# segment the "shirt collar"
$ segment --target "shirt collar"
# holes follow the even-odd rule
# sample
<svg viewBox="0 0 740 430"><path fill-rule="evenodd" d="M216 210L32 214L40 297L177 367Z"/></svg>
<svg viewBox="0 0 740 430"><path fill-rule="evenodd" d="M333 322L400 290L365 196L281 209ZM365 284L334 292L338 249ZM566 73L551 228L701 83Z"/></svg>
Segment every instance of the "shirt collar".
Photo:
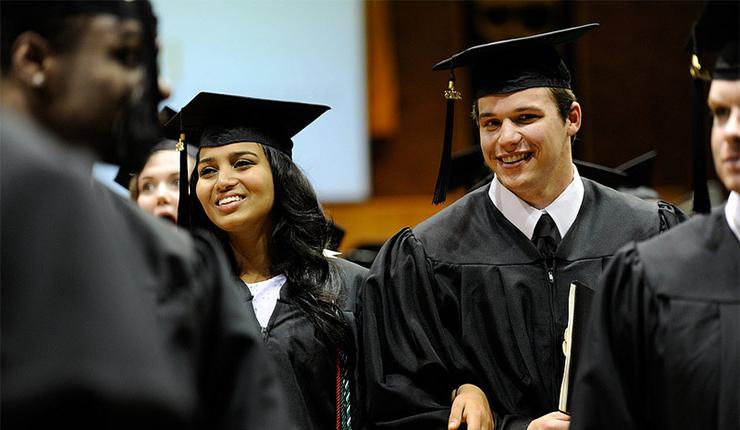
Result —
<svg viewBox="0 0 740 430"><path fill-rule="evenodd" d="M527 237L531 240L536 225L542 213L548 213L554 220L561 237L565 236L575 220L582 204L584 193L584 187L577 169L573 164L573 180L566 188L552 203L542 210L536 208L525 202L504 186L495 177L489 189L489 196L496 207L503 215Z"/></svg>
<svg viewBox="0 0 740 430"><path fill-rule="evenodd" d="M737 239L740 241L740 195L735 191L731 192L726 205L725 206L725 217L730 228L733 232Z"/></svg>

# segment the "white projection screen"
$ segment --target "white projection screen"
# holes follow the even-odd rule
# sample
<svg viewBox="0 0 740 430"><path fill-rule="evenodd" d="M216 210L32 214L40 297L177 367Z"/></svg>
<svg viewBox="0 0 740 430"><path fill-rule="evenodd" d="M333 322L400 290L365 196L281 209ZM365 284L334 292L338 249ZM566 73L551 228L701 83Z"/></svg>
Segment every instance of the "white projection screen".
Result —
<svg viewBox="0 0 740 430"><path fill-rule="evenodd" d="M159 23L159 37L162 48L160 56L161 73L172 87L172 96L163 104L178 110L201 90L255 97L299 101L330 105L331 109L294 138L294 160L308 176L323 202L349 202L365 200L370 193L366 87L364 6L359 0L267 0L263 1L152 0ZM106 173L106 166L97 166L96 175L106 182L116 173Z"/></svg>

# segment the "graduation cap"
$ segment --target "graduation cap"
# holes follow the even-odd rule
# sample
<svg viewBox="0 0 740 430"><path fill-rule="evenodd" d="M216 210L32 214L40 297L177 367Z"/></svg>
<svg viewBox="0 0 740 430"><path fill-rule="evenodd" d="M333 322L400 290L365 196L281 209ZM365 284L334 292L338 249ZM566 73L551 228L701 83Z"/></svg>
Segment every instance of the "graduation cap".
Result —
<svg viewBox="0 0 740 430"><path fill-rule="evenodd" d="M199 148L206 147L215 147L242 142L255 142L275 148L292 158L293 137L329 109L328 106L296 102L254 98L207 92L200 92L177 113L170 120L165 127L167 136L178 135L179 150L186 144L191 144ZM188 185L186 158L183 154L181 158L180 202L178 209L178 223L185 226L190 224L189 214Z"/></svg>
<svg viewBox="0 0 740 430"><path fill-rule="evenodd" d="M471 47L433 66L433 70L449 70L448 88L444 93L447 104L443 149L433 202L437 205L445 200L449 179L454 110L454 101L462 99L462 95L455 87L454 68L470 66L479 77L474 90L476 99L485 95L509 93L535 87L571 88L571 77L567 67L554 46L574 40L598 26L597 22L586 25L523 37L498 41Z"/></svg>
<svg viewBox="0 0 740 430"><path fill-rule="evenodd" d="M130 182L134 175L141 171L151 155L155 152L163 150L174 150L178 149L177 142L171 139L164 139L153 146L146 156L141 158L137 163L125 163L120 166L114 181L125 188L129 188ZM164 127L176 113L176 111L168 106L165 106L158 114L159 123ZM190 145L186 149L189 156L195 158L198 149Z"/></svg>
<svg viewBox="0 0 740 430"><path fill-rule="evenodd" d="M722 80L740 80L740 69L739 65L740 47L738 43L739 36L740 4L736 1L707 1L699 18L694 22L687 47L692 52L690 72L693 79L692 90L692 124L693 180L694 191L693 204L693 213L708 213L711 208L707 183L704 123L705 114L704 81L713 79ZM712 55L716 56L713 70L703 67L702 62Z"/></svg>
<svg viewBox="0 0 740 430"><path fill-rule="evenodd" d="M143 169L142 165L139 169L127 169L123 167L119 168L118 172L114 180L120 185L128 189L132 178ZM177 150L178 142L170 139L164 139L153 147L148 155L150 156L156 152L166 150ZM190 157L195 158L197 154L197 148L192 145L187 145L185 153ZM143 161L145 165L149 157Z"/></svg>
<svg viewBox="0 0 740 430"><path fill-rule="evenodd" d="M628 180L628 174L616 168L612 168L595 163L579 160L573 160L573 162L577 167L579 175L611 188L617 189L626 186L624 185Z"/></svg>
<svg viewBox="0 0 740 430"><path fill-rule="evenodd" d="M643 186L648 187L652 187L652 181L655 162L657 155L657 151L649 151L624 163L616 167L617 170L624 172L627 176L627 180L624 186L630 188L635 188Z"/></svg>

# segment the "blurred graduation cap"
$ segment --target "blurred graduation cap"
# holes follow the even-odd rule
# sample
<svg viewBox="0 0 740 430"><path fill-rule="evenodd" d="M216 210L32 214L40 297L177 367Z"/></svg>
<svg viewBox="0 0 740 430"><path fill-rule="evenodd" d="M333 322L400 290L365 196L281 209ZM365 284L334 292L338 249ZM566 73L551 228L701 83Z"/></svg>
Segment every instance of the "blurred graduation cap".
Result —
<svg viewBox="0 0 740 430"><path fill-rule="evenodd" d="M155 152L163 150L177 150L176 142L170 139L163 139L151 148L147 155L136 163L130 163L120 167L114 181L128 190L130 182L134 175L141 171L150 156ZM158 114L159 123L164 127L177 112L168 106L165 106ZM187 154L194 158L198 149L192 146L187 146Z"/></svg>
<svg viewBox="0 0 740 430"><path fill-rule="evenodd" d="M131 179L145 167L142 164L137 170L127 169L123 167L119 168L118 172L114 180L120 185L128 189ZM154 146L150 151L149 156L158 151L167 150L177 150L177 142L170 139L164 139ZM197 152L197 147L187 144L185 154L195 159ZM149 157L144 160L145 165Z"/></svg>
<svg viewBox="0 0 740 430"><path fill-rule="evenodd" d="M740 54L739 38L740 5L739 1L707 1L699 18L693 24L687 49L692 53L690 72L693 78L692 93L692 124L693 180L694 189L693 208L694 213L708 213L711 208L707 183L705 137L705 99L704 82L712 79L723 80L740 80L740 70L738 58ZM714 67L710 69L703 66L707 64L712 64L711 57L715 57Z"/></svg>
<svg viewBox="0 0 740 430"><path fill-rule="evenodd" d="M503 40L471 47L433 66L433 70L449 70L448 88L444 93L447 104L443 149L433 202L437 204L445 200L449 180L454 111L454 101L462 99L462 95L455 87L454 68L470 66L479 78L474 89L476 99L485 95L508 93L536 87L571 88L571 74L554 46L574 40L597 27L597 23L583 25L519 38Z"/></svg>
<svg viewBox="0 0 740 430"><path fill-rule="evenodd" d="M591 179L603 185L616 189L627 189L652 186L652 176L655 159L657 155L655 151L649 151L618 166L613 168L590 162L578 160L573 160L581 176ZM451 162L450 189L455 189L462 186L467 190L475 189L491 181L494 175L485 164L480 147L476 146L456 153L452 156Z"/></svg>
<svg viewBox="0 0 740 430"><path fill-rule="evenodd" d="M233 95L207 92L200 92L177 113L170 120L166 125L166 133L169 138L177 136L179 145L191 144L199 148L206 147L213 147L242 142L254 142L270 146L292 157L293 137L329 109L329 106L295 102L253 98ZM180 202L178 209L178 223L186 227L190 225L190 214L187 169L182 167L184 155L181 159Z"/></svg>

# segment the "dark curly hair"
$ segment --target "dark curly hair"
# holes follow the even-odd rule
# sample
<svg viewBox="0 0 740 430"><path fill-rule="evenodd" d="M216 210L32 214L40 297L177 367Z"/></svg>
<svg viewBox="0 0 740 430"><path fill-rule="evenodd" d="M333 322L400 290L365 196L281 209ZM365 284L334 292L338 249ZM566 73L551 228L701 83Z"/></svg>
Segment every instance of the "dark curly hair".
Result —
<svg viewBox="0 0 740 430"><path fill-rule="evenodd" d="M268 246L271 275L284 274L287 279L286 285L299 308L325 340L338 347L349 347L350 329L338 305L341 293L337 283L327 281L340 278L323 254L323 250L331 240L331 225L324 214L311 184L297 165L285 154L267 145L260 145L264 150L272 171L275 197L271 214L273 227ZM195 191L198 179L198 168L191 174L190 191L191 220L193 229L205 228L216 236L229 257L236 276L240 274L227 234L211 222L197 198Z"/></svg>

